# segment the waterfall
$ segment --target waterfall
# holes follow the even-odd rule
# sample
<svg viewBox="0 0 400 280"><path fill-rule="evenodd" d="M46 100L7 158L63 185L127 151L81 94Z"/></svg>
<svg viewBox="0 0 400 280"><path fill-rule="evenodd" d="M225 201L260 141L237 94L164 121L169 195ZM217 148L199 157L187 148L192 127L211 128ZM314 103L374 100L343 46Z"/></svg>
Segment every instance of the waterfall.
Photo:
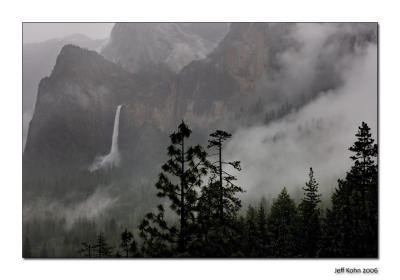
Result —
<svg viewBox="0 0 400 280"><path fill-rule="evenodd" d="M118 142L119 130L119 126L120 112L122 105L119 105L117 108L115 117L114 122L113 132L112 139L112 143L110 153L111 154L120 152L118 150Z"/></svg>
<svg viewBox="0 0 400 280"><path fill-rule="evenodd" d="M120 156L118 148L119 125L120 113L121 107L124 105L118 105L115 116L114 123L112 138L112 141L110 151L107 155L103 156L96 157L96 158L93 163L88 169L92 172L99 169L104 168L111 168L119 166L120 162Z"/></svg>

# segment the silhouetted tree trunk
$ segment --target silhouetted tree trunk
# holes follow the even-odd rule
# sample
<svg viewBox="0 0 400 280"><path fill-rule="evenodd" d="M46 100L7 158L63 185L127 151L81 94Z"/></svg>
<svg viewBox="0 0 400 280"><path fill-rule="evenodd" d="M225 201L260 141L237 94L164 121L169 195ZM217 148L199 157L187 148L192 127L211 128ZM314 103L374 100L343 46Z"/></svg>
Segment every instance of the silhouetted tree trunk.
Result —
<svg viewBox="0 0 400 280"><path fill-rule="evenodd" d="M187 250L192 235L196 234L195 228L198 197L197 189L201 187L202 181L202 177L207 174L206 153L200 145L185 147L185 139L191 135L191 131L183 121L178 127L178 131L170 134L171 144L168 148L168 153L169 159L162 167L162 171L159 175L159 179L156 185L159 197L167 197L171 202L170 207L179 217L179 226L177 230L174 226L169 227L164 219L164 209L162 205L158 206L159 214L155 215L151 213L147 214L140 227L141 233L141 237L145 239L145 247L152 242L153 247L156 241L160 246L162 242L171 243L177 243L178 252L183 255ZM158 247L165 252L166 244ZM168 176L168 174L176 179L171 180ZM152 250L144 250L148 253Z"/></svg>

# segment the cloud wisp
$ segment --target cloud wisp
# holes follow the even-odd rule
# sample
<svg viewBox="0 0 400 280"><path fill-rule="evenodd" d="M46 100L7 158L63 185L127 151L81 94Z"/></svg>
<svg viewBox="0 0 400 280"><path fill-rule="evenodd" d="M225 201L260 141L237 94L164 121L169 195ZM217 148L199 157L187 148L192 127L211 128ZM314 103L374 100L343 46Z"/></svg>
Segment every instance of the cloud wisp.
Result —
<svg viewBox="0 0 400 280"><path fill-rule="evenodd" d="M353 56L346 57L346 61L341 61L341 77L344 81L342 86L324 93L300 110L267 125L259 125L249 128L240 129L236 132L226 148L226 156L230 159L238 159L242 161L243 171L238 174L239 183L247 190L247 197L254 199L263 195L269 197L277 194L285 185L291 193L298 191L308 179L308 167L313 167L317 179L320 183L320 189L325 197L329 194L336 185L336 180L344 176L351 164L349 148L355 140L355 134L359 125L365 120L372 129L372 133L375 140L377 135L377 48L374 43L367 46L356 50Z"/></svg>

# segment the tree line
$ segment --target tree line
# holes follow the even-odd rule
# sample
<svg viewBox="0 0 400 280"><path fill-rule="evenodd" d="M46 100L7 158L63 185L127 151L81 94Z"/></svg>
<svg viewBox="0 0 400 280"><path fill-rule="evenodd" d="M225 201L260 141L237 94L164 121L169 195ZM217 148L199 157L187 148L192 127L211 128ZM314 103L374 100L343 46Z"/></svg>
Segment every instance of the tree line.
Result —
<svg viewBox="0 0 400 280"><path fill-rule="evenodd" d="M312 168L309 169L308 179L303 188L304 197L297 205L284 187L280 193L273 201L269 208L264 198L256 205L249 205L244 214L240 214L242 203L238 195L244 192L242 187L236 183L237 178L232 174L232 170L241 171L240 161L225 161L223 153L224 144L232 135L224 131L218 130L210 134L207 149L199 145L191 146L187 144L192 131L183 121L170 136L171 143L167 149L168 159L162 167L156 185L157 195L162 201L155 211L147 213L143 218L135 234L126 228L120 235L120 244L114 247L110 246L102 232L98 234L96 240L83 242L79 253L81 257L196 257L309 258L378 257L378 147L371 135L369 126L363 121L356 134L357 139L351 147L353 165L343 179L339 179L337 187L331 196L331 207L322 212L319 186ZM166 213L165 206L168 206L177 218L172 220Z"/></svg>

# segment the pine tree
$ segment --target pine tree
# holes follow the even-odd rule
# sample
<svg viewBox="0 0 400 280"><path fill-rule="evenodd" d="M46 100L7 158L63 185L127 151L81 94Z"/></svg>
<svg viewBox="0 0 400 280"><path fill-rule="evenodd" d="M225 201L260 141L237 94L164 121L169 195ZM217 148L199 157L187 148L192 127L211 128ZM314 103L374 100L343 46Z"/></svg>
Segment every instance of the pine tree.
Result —
<svg viewBox="0 0 400 280"><path fill-rule="evenodd" d="M78 252L82 257L86 257L89 258L93 257L93 253L94 247L91 243L83 242L79 251Z"/></svg>
<svg viewBox="0 0 400 280"><path fill-rule="evenodd" d="M111 253L112 247L108 245L104 235L101 231L97 236L97 238L96 242L93 247L94 251L94 256L99 258L110 257L112 256L112 251Z"/></svg>
<svg viewBox="0 0 400 280"><path fill-rule="evenodd" d="M197 219L199 228L195 241L194 245L195 245L193 254L196 254L200 256L215 256L222 250L216 249L222 244L213 244L215 235L217 235L216 230L216 221L219 221L218 210L215 206L218 205L219 199L219 184L214 180L210 178L210 181L208 185L202 187L201 194L197 205L198 215Z"/></svg>
<svg viewBox="0 0 400 280"><path fill-rule="evenodd" d="M267 205L266 201L264 197L262 197L257 211L257 228L258 238L257 238L259 243L258 246L258 256L261 257L267 257L269 254L269 242L267 224L267 214L266 209Z"/></svg>
<svg viewBox="0 0 400 280"><path fill-rule="evenodd" d="M378 150L377 144L374 144L374 139L371 138L372 134L370 133L370 129L366 123L364 121L356 134L357 140L349 150L355 154L350 157L354 162L354 164L351 170L351 176L359 176L360 182L364 186L368 184L375 183L374 181L377 170L377 166L375 161L377 156Z"/></svg>
<svg viewBox="0 0 400 280"><path fill-rule="evenodd" d="M317 207L321 200L321 194L318 193L318 183L316 182L312 168L310 168L309 175L309 180L303 188L304 192L304 197L301 202L299 206L300 225L299 234L299 246L300 254L305 257L316 257L321 236L320 211Z"/></svg>
<svg viewBox="0 0 400 280"><path fill-rule="evenodd" d="M162 167L162 171L159 176L156 186L158 190L158 196L163 198L166 197L170 200L170 207L179 217L179 229L173 227L168 227L164 220L163 207L159 204L159 215L150 214L146 215L141 227L142 236L147 235L147 240L157 238L160 243L163 239L167 242L177 243L178 251L181 254L185 253L195 231L196 223L195 219L198 197L198 189L202 183L202 177L207 174L206 153L200 145L187 147L186 140L191 135L191 131L183 121L178 127L178 131L170 134L171 144L168 148L168 153L169 159ZM163 233L157 232L157 230L166 231ZM148 235L154 235L152 238Z"/></svg>
<svg viewBox="0 0 400 280"><path fill-rule="evenodd" d="M131 256L136 257L140 257L140 255L138 251L136 242L134 237L133 235L132 240L129 247L129 251L131 255Z"/></svg>
<svg viewBox="0 0 400 280"><path fill-rule="evenodd" d="M296 235L297 233L296 229L297 225L297 212L295 203L284 187L277 199L273 201L268 219L268 228L269 236L271 241L270 246L270 252L272 257L295 257L297 254Z"/></svg>
<svg viewBox="0 0 400 280"><path fill-rule="evenodd" d="M158 212L157 214L151 213L147 213L145 217L139 226L140 236L143 241L141 248L141 254L146 257L171 257L176 249L170 246L175 242L178 235L178 229L174 226L168 226L165 220L164 215L164 208L161 204L157 206Z"/></svg>
<svg viewBox="0 0 400 280"><path fill-rule="evenodd" d="M353 213L351 213L350 204L350 194L347 187L345 185L343 180L338 180L338 187L332 195L331 197L332 205L331 209L327 209L326 216L323 220L322 231L323 235L320 256L323 257L350 257L351 253L350 244L352 236L351 224L353 219Z"/></svg>
<svg viewBox="0 0 400 280"><path fill-rule="evenodd" d="M223 149L223 145L225 141L231 138L231 134L220 130L218 130L211 134L208 143L208 148L217 150L217 160L209 165L210 171L210 176L211 180L209 185L210 187L210 192L219 196L216 205L221 226L225 229L226 222L236 218L237 212L241 206L241 201L236 197L237 193L243 192L242 188L234 183L237 179L234 175L230 174L224 166L228 166L238 171L241 171L240 161L234 161L228 162L224 161L222 153Z"/></svg>
<svg viewBox="0 0 400 280"><path fill-rule="evenodd" d="M206 161L209 172L209 177L208 184L201 189L201 195L197 204L198 214L199 233L197 236L197 247L201 254L209 257L230 256L238 248L234 248L235 239L237 235L234 231L237 218L237 214L241 206L241 201L235 196L239 192L243 192L242 188L234 184L236 177L228 173L225 165L237 170L241 170L239 161L227 162L223 161L223 146L225 141L229 139L231 135L224 131L218 130L211 134L208 143L208 148L217 152L209 157L218 157L214 162Z"/></svg>
<svg viewBox="0 0 400 280"><path fill-rule="evenodd" d="M324 249L321 255L332 257L377 257L378 250L378 166L376 161L378 153L378 146L371 137L370 128L363 121L356 134L357 139L353 146L348 149L355 154L350 157L353 161L353 165L350 171L346 173L346 178L338 181L338 187L332 195L332 209L327 212L324 227Z"/></svg>
<svg viewBox="0 0 400 280"><path fill-rule="evenodd" d="M350 158L355 162L347 178L348 183L353 185L353 189L352 194L353 198L352 203L354 207L359 209L359 221L356 227L356 233L359 237L360 243L357 247L358 254L365 254L370 257L377 257L378 227L378 167L377 163L378 147L374 142L370 129L366 123L363 122L356 135L357 140L349 150L355 154Z"/></svg>
<svg viewBox="0 0 400 280"><path fill-rule="evenodd" d="M257 257L259 242L258 237L259 237L257 229L257 212L255 208L251 205L249 205L246 213L245 222L245 234L243 242L244 243L244 247L243 251L247 257Z"/></svg>
<svg viewBox="0 0 400 280"><path fill-rule="evenodd" d="M132 239L133 241L133 234L126 229L121 234L121 242L120 246L122 249L126 257L127 257L128 259L130 250Z"/></svg>

